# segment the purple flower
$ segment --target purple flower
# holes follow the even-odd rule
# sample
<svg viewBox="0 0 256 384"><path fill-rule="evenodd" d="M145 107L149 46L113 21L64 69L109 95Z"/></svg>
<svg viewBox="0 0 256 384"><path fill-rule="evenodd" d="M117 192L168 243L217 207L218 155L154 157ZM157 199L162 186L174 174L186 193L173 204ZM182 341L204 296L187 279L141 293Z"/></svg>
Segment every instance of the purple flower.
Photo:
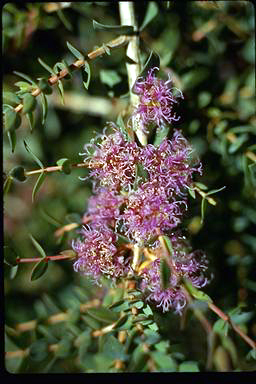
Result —
<svg viewBox="0 0 256 384"><path fill-rule="evenodd" d="M177 284L177 280L172 276L170 278L170 285L167 289L163 289L161 284L160 267L160 259L156 259L155 261L151 263L150 268L145 268L143 272L143 278L140 287L141 290L147 292L147 300L155 302L157 307L161 307L164 312L174 309L177 313L181 314L182 310L186 304L186 299L185 295Z"/></svg>
<svg viewBox="0 0 256 384"><path fill-rule="evenodd" d="M169 230L175 228L180 222L182 211L181 205L185 201L169 201L164 188L159 184L150 182L146 182L140 186L138 190L129 194L127 204L123 212L124 213L119 216L123 223L122 230L131 240L142 244L145 242L149 241L161 231Z"/></svg>
<svg viewBox="0 0 256 384"><path fill-rule="evenodd" d="M169 286L167 289L163 289L161 282L161 277L160 264L161 258L158 258L154 261L146 268L141 271L142 280L139 288L146 293L147 299L156 302L158 307L162 307L163 312L167 311L171 308L175 309L176 312L180 314L186 303L186 298L180 286L180 278L183 277L187 278L196 288L201 288L208 284L209 280L205 273L208 267L208 261L204 253L198 250L190 253L190 247L186 239L182 236L178 234L172 233L169 237L172 243L173 253L171 256L172 260L172 269L169 281ZM158 243L158 252L156 247L156 253L162 251Z"/></svg>
<svg viewBox="0 0 256 384"><path fill-rule="evenodd" d="M144 168L148 171L150 180L156 182L164 188L165 188L168 194L184 195L184 190L192 186L192 176L194 172L201 172L201 165L197 159L194 160L198 165L191 166L193 150L185 138L180 132L176 130L171 140L170 141L166 137L158 147L148 144L142 151L140 160L143 164Z"/></svg>
<svg viewBox="0 0 256 384"><path fill-rule="evenodd" d="M147 131L147 124L153 123L160 127L166 124L166 122L171 123L180 119L173 111L173 106L177 101L171 90L169 86L170 80L164 81L155 77L154 72L156 69L159 70L159 68L155 67L148 71L146 78L138 78L134 86L134 93L138 94L140 98L139 104L134 112L134 116L137 115L139 116L145 131ZM182 98L183 98L181 91L179 91Z"/></svg>
<svg viewBox="0 0 256 384"><path fill-rule="evenodd" d="M88 226L83 228L81 232L82 236L81 240L73 241L72 248L77 252L78 258L73 266L75 271L91 277L97 282L102 275L109 275L114 278L126 274L129 270L129 260L125 259L124 253L118 251L116 246L117 236L111 229L101 223L99 223L90 227Z"/></svg>
<svg viewBox="0 0 256 384"><path fill-rule="evenodd" d="M115 228L115 223L119 215L119 209L124 201L125 197L120 195L116 195L114 192L109 190L105 188L100 188L98 192L95 196L91 196L88 201L88 205L87 214L92 218L93 222L102 222L109 225Z"/></svg>
<svg viewBox="0 0 256 384"><path fill-rule="evenodd" d="M88 155L84 160L85 162L89 161L89 167L93 168L89 176L96 178L96 186L99 185L119 192L122 188L127 189L134 181L136 173L136 168L135 166L138 160L140 149L135 142L128 142L119 131L115 130L113 134L107 135L103 133L100 137L101 142L96 145L93 141L85 146ZM115 129L114 123L112 126Z"/></svg>

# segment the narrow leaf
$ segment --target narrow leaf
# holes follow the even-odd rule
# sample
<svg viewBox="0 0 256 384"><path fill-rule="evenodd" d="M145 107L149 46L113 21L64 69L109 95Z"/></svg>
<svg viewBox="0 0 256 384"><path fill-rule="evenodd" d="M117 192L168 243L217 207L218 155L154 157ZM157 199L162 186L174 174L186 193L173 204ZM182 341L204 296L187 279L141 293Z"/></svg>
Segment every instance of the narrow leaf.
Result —
<svg viewBox="0 0 256 384"><path fill-rule="evenodd" d="M21 100L19 98L16 94L12 92L6 92L8 91L4 92L3 93L3 99L4 103L17 104L19 104Z"/></svg>
<svg viewBox="0 0 256 384"><path fill-rule="evenodd" d="M158 7L156 3L152 1L151 0L148 4L147 10L143 21L141 26L140 27L140 31L142 31L153 19L157 14L158 12Z"/></svg>
<svg viewBox="0 0 256 384"><path fill-rule="evenodd" d="M16 145L16 132L14 131L8 131L7 134L11 148L11 152L13 153L15 149Z"/></svg>
<svg viewBox="0 0 256 384"><path fill-rule="evenodd" d="M46 271L48 267L48 262L45 260L43 259L37 263L33 269L31 275L30 280L33 281L34 281L41 277Z"/></svg>
<svg viewBox="0 0 256 384"><path fill-rule="evenodd" d="M82 73L83 82L84 88L85 86L86 90L88 90L91 77L91 72L90 67L88 62L87 61L85 62L84 71Z"/></svg>
<svg viewBox="0 0 256 384"><path fill-rule="evenodd" d="M72 25L65 15L64 14L62 10L60 9L58 9L57 12L57 14L60 19L66 28L70 31L74 30L73 29Z"/></svg>
<svg viewBox="0 0 256 384"><path fill-rule="evenodd" d="M68 48L76 58L80 60L84 60L84 55L75 48L72 44L67 41L67 44Z"/></svg>
<svg viewBox="0 0 256 384"><path fill-rule="evenodd" d="M166 249L167 248L170 255L171 256L172 256L174 251L173 250L172 244L170 238L168 236L164 235L161 237L163 237L165 245L166 245Z"/></svg>
<svg viewBox="0 0 256 384"><path fill-rule="evenodd" d="M42 163L32 151L24 139L24 144L25 148L27 151L27 152L31 154L31 155L39 166L40 166L41 169L45 168L44 167Z"/></svg>
<svg viewBox="0 0 256 384"><path fill-rule="evenodd" d="M55 75L55 73L53 69L40 58L38 58L39 63L49 72L51 73L49 74Z"/></svg>
<svg viewBox="0 0 256 384"><path fill-rule="evenodd" d="M34 202L36 194L37 194L44 181L46 177L46 174L45 173L41 173L36 182L33 189L32 194L32 202Z"/></svg>
<svg viewBox="0 0 256 384"><path fill-rule="evenodd" d="M26 116L28 120L29 125L31 133L33 132L34 124L35 126L35 121L34 117L33 112L28 112L26 115Z"/></svg>
<svg viewBox="0 0 256 384"><path fill-rule="evenodd" d="M14 75L15 74L21 77L26 80L33 85L37 87L37 84L27 75L17 71L14 71Z"/></svg>
<svg viewBox="0 0 256 384"><path fill-rule="evenodd" d="M171 271L169 266L165 259L161 259L160 264L160 271L161 285L163 290L166 290L169 286L170 285L170 281Z"/></svg>
<svg viewBox="0 0 256 384"><path fill-rule="evenodd" d="M40 96L41 96L42 108L42 123L44 126L46 118L48 109L48 105L46 97L44 93L41 93Z"/></svg>
<svg viewBox="0 0 256 384"><path fill-rule="evenodd" d="M159 69L160 65L160 58L158 54L156 52L152 51L151 51L149 56L143 68L143 69L138 77L140 78L140 77L144 78L147 76L148 72L150 69L155 67ZM132 88L132 92L135 93L134 90L134 84Z"/></svg>
<svg viewBox="0 0 256 384"><path fill-rule="evenodd" d="M57 86L61 99L63 105L65 104L64 99L64 92L63 85L60 79L57 84Z"/></svg>
<svg viewBox="0 0 256 384"><path fill-rule="evenodd" d="M9 176L8 176L4 183L3 194L6 195L9 191L10 187L12 183L13 178Z"/></svg>
<svg viewBox="0 0 256 384"><path fill-rule="evenodd" d="M31 234L29 234L29 236L31 240L35 247L42 257L43 258L47 257L46 256L45 252L41 246Z"/></svg>
<svg viewBox="0 0 256 384"><path fill-rule="evenodd" d="M218 192L226 188L226 186L224 186L218 189L215 189L208 192L207 191L207 196Z"/></svg>
<svg viewBox="0 0 256 384"><path fill-rule="evenodd" d="M212 300L207 294L193 286L191 282L187 280L184 283L186 288L193 297L198 300L202 301L211 302L212 304Z"/></svg>
<svg viewBox="0 0 256 384"><path fill-rule="evenodd" d="M159 146L164 139L168 136L170 130L170 126L166 125L165 125L159 129L157 127L157 130L156 135L153 144L155 146Z"/></svg>
<svg viewBox="0 0 256 384"><path fill-rule="evenodd" d="M71 163L71 161L70 160L66 158L62 158L57 161L57 165L62 167L61 171L66 174L70 174L72 170Z"/></svg>
<svg viewBox="0 0 256 384"><path fill-rule="evenodd" d="M111 324L119 319L119 313L111 311L112 310L102 307L100 308L92 308L87 310L87 312L89 315L97 320Z"/></svg>
<svg viewBox="0 0 256 384"><path fill-rule="evenodd" d="M133 34L134 30L134 28L133 26L129 26L123 25L124 26L119 25L115 26L106 25L96 22L98 21L93 20L93 25L94 29L99 30L107 31L111 32L115 32L122 35L128 35Z"/></svg>
<svg viewBox="0 0 256 384"><path fill-rule="evenodd" d="M28 93L24 95L23 102L23 113L25 113L32 112L36 107L37 101L36 103L36 98L29 93Z"/></svg>

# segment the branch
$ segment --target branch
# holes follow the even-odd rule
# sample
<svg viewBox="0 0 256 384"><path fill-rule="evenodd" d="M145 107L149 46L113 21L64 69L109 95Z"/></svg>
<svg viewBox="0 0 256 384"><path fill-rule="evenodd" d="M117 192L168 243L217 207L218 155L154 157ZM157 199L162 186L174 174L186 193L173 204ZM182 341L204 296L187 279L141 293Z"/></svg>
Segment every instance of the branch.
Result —
<svg viewBox="0 0 256 384"><path fill-rule="evenodd" d="M136 80L140 73L141 69L139 51L139 36L130 36L130 40L127 48L126 55L135 63L126 63L130 93L130 98L131 108L136 108L139 102L139 96L132 92L132 88ZM133 26L135 31L137 31L137 25L135 17L134 8L134 2L128 1L129 2L121 1L119 4L119 8L121 23L121 25L128 25ZM147 137L143 131L142 127L140 122L136 120L132 116L132 122L133 128L136 132L137 137L142 145L147 145Z"/></svg>
<svg viewBox="0 0 256 384"><path fill-rule="evenodd" d="M208 307L214 312L223 320L228 323L235 332L252 348L255 349L256 347L256 342L254 341L241 330L241 328L234 324L230 318L229 315L226 314L215 305L215 304L208 302Z"/></svg>
<svg viewBox="0 0 256 384"><path fill-rule="evenodd" d="M59 171L63 170L62 169L62 165L60 166L55 166L43 168L38 169L30 171L25 171L25 175L26 177L29 176L42 173L49 173ZM86 162L82 162L84 163L79 163L71 164L71 168L93 168L93 166L97 166L97 164L90 164Z"/></svg>
<svg viewBox="0 0 256 384"><path fill-rule="evenodd" d="M68 75L70 71L72 71L83 68L88 61L88 59L92 60L107 53L106 47L110 49L117 48L127 44L130 38L129 36L125 36L123 35L109 42L94 50L87 54L87 55L87 60L77 60L66 68L60 71L58 74L50 76L47 81L50 86L57 84L59 80L64 79ZM36 97L42 93L41 89L38 87L31 92L32 96ZM14 108L16 113L21 112L23 106L22 102Z"/></svg>

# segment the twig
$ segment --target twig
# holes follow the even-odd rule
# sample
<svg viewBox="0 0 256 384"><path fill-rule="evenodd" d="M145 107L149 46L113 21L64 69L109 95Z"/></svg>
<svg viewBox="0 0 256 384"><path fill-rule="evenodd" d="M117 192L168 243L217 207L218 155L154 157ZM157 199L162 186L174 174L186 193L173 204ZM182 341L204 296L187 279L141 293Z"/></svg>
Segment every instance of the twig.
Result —
<svg viewBox="0 0 256 384"><path fill-rule="evenodd" d="M25 176L29 176L42 173L48 173L60 171L62 170L62 166L52 166L50 167L42 168L30 171L25 171ZM82 162L84 163L79 163L71 164L71 168L92 168L97 166L97 164L95 163L90 164L86 162Z"/></svg>
<svg viewBox="0 0 256 384"><path fill-rule="evenodd" d="M241 328L234 324L230 318L229 315L226 314L214 304L209 302L208 303L208 307L214 312L223 320L228 323L235 332L249 345L254 349L256 348L256 342L254 341L241 330Z"/></svg>
<svg viewBox="0 0 256 384"><path fill-rule="evenodd" d="M88 60L92 60L107 53L106 51L106 47L111 49L120 47L128 43L130 37L123 35L115 39L88 53L86 58L87 60L77 60L66 68L60 71L58 74L50 76L47 81L50 86L52 86L58 83L58 81L66 77L69 73L71 71L83 68L88 61ZM32 96L36 97L41 94L42 90L38 87L31 92ZM15 107L15 113L21 112L23 108L23 104L21 103Z"/></svg>
<svg viewBox="0 0 256 384"><path fill-rule="evenodd" d="M131 108L136 108L139 102L139 96L132 92L132 88L136 80L140 73L141 67L140 63L139 48L139 36L134 35L130 37L130 40L128 44L126 54L134 63L126 63L130 93L130 100ZM134 2L128 1L120 1L119 4L120 20L121 18L121 25L129 25L134 27L135 31L137 30L137 26L134 9ZM147 137L142 128L140 121L136 120L132 116L132 124L137 136L139 140L142 145L147 145Z"/></svg>

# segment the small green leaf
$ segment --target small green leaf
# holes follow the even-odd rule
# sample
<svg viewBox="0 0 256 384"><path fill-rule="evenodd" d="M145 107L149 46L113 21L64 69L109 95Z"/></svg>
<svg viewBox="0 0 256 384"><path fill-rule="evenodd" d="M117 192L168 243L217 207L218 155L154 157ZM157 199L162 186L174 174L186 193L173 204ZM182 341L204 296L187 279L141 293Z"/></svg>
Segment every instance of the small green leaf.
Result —
<svg viewBox="0 0 256 384"><path fill-rule="evenodd" d="M129 134L128 131L128 127L127 129L123 120L122 115L120 112L117 118L117 121L116 122L118 126L120 131L124 137L126 141L127 141L131 142L132 140L132 139Z"/></svg>
<svg viewBox="0 0 256 384"><path fill-rule="evenodd" d="M39 79L39 83L38 86L43 93L48 95L52 93L52 89L47 80L43 78Z"/></svg>
<svg viewBox="0 0 256 384"><path fill-rule="evenodd" d="M63 11L60 9L58 9L57 12L57 14L59 18L67 29L70 31L74 30L73 29L72 25L68 19L67 19L66 15L64 15Z"/></svg>
<svg viewBox="0 0 256 384"><path fill-rule="evenodd" d="M103 338L102 353L105 355L114 360L115 359L126 360L127 356L125 350L125 346L119 342L117 338L112 335L107 335Z"/></svg>
<svg viewBox="0 0 256 384"><path fill-rule="evenodd" d="M33 112L28 112L26 115L27 118L29 123L31 134L32 132L35 124L35 120L34 117Z"/></svg>
<svg viewBox="0 0 256 384"><path fill-rule="evenodd" d="M20 90L25 91L31 91L32 87L29 83L23 81L19 81L15 83L16 86L20 88Z"/></svg>
<svg viewBox="0 0 256 384"><path fill-rule="evenodd" d="M71 340L67 338L63 338L58 344L58 348L55 353L55 356L63 359L69 356L72 348L72 344Z"/></svg>
<svg viewBox="0 0 256 384"><path fill-rule="evenodd" d="M24 167L20 166L17 166L13 168L12 169L9 173L9 175L13 177L16 180L22 182L26 181L27 177L25 175L25 171Z"/></svg>
<svg viewBox="0 0 256 384"><path fill-rule="evenodd" d="M87 61L85 62L84 71L82 73L83 82L84 88L85 86L86 90L88 90L91 77L91 72L90 67L88 62Z"/></svg>
<svg viewBox="0 0 256 384"><path fill-rule="evenodd" d="M12 247L8 246L4 246L4 259L5 263L9 265L10 266L16 266L17 264L17 258L18 256L16 252Z"/></svg>
<svg viewBox="0 0 256 384"><path fill-rule="evenodd" d="M105 322L111 324L119 319L119 314L116 312L110 311L112 310L102 307L100 308L92 308L87 310L87 313L92 317L100 321Z"/></svg>
<svg viewBox="0 0 256 384"><path fill-rule="evenodd" d="M57 84L57 87L60 94L61 100L63 105L65 104L64 99L64 91L62 82L59 80Z"/></svg>
<svg viewBox="0 0 256 384"><path fill-rule="evenodd" d="M236 152L249 138L249 135L247 133L243 133L245 134L242 134L230 145L228 149L228 153L232 154Z"/></svg>
<svg viewBox="0 0 256 384"><path fill-rule="evenodd" d="M46 271L48 267L48 262L46 260L48 259L43 259L37 263L34 267L31 274L30 280L33 281L34 281L41 277Z"/></svg>
<svg viewBox="0 0 256 384"><path fill-rule="evenodd" d="M168 136L170 130L170 126L166 125L162 125L160 129L158 127L157 129L155 138L153 144L155 147L159 146L164 139Z"/></svg>
<svg viewBox="0 0 256 384"><path fill-rule="evenodd" d="M189 188L188 191L191 197L194 199L196 198L196 195L194 189Z"/></svg>
<svg viewBox="0 0 256 384"><path fill-rule="evenodd" d="M207 190L208 188L205 184L198 182L193 183L200 189L203 190Z"/></svg>
<svg viewBox="0 0 256 384"><path fill-rule="evenodd" d="M17 265L12 267L11 266L10 273L10 278L11 280L14 279L17 273L19 266Z"/></svg>
<svg viewBox="0 0 256 384"><path fill-rule="evenodd" d="M252 358L252 359L256 360L256 349L251 349L247 355L246 354L246 359L249 360Z"/></svg>
<svg viewBox="0 0 256 384"><path fill-rule="evenodd" d="M48 349L48 345L46 341L44 340L38 340L31 344L29 352L29 357L34 361L39 362L45 359L48 355L49 354Z"/></svg>
<svg viewBox="0 0 256 384"><path fill-rule="evenodd" d="M143 183L147 182L149 179L149 174L147 170L144 167L142 163L137 163L136 166L136 174L134 184L133 186L134 190L137 190L140 184Z"/></svg>
<svg viewBox="0 0 256 384"><path fill-rule="evenodd" d="M42 110L42 122L43 126L45 124L46 116L47 116L48 106L47 99L44 93L41 93L40 96L41 96Z"/></svg>
<svg viewBox="0 0 256 384"><path fill-rule="evenodd" d="M210 303L214 302L212 300L207 294L193 286L191 282L187 280L186 279L185 284L184 282L186 288L193 297L198 300L203 301L210 302Z"/></svg>
<svg viewBox="0 0 256 384"><path fill-rule="evenodd" d="M151 356L154 361L162 372L175 372L177 368L177 365L175 361L169 356L165 354L158 351L155 351L151 353Z"/></svg>
<svg viewBox="0 0 256 384"><path fill-rule="evenodd" d="M46 174L45 173L41 173L36 182L33 189L32 194L32 202L34 202L35 198L35 197L37 193L41 187L46 177Z"/></svg>
<svg viewBox="0 0 256 384"><path fill-rule="evenodd" d="M160 264L160 276L162 289L165 290L169 287L170 283L170 281L171 271L169 266L165 259L161 259Z"/></svg>
<svg viewBox="0 0 256 384"><path fill-rule="evenodd" d="M53 69L40 58L38 58L39 63L49 72L50 72L51 75L55 75L55 73Z"/></svg>
<svg viewBox="0 0 256 384"><path fill-rule="evenodd" d="M186 361L182 363L179 366L179 372L200 372L198 365L198 363L194 361Z"/></svg>
<svg viewBox="0 0 256 384"><path fill-rule="evenodd" d="M134 27L132 26L120 25L114 26L106 25L96 22L98 21L93 20L93 25L94 29L118 33L118 34L123 35L128 35L133 34L134 30Z"/></svg>
<svg viewBox="0 0 256 384"><path fill-rule="evenodd" d="M157 67L159 70L160 66L160 57L156 52L152 51L151 51L149 56L143 68L143 69L138 77L140 77L144 78L148 75L148 71L152 68ZM134 87L133 85L132 92L134 92Z"/></svg>
<svg viewBox="0 0 256 384"><path fill-rule="evenodd" d="M158 12L158 6L156 2L151 1L147 3L149 4L148 5L147 10L143 21L142 24L139 29L141 31L150 23L157 14Z"/></svg>
<svg viewBox="0 0 256 384"><path fill-rule="evenodd" d="M229 327L229 324L225 321L223 319L219 319L214 323L213 327L213 331L217 333L222 335L227 336Z"/></svg>
<svg viewBox="0 0 256 384"><path fill-rule="evenodd" d="M67 46L68 48L75 57L80 60L84 60L84 55L75 48L72 44L67 41L66 44L67 42Z"/></svg>
<svg viewBox="0 0 256 384"><path fill-rule="evenodd" d="M66 158L62 158L57 161L57 165L62 167L61 171L66 174L70 174L72 170L71 163L71 161L70 160Z"/></svg>
<svg viewBox="0 0 256 384"><path fill-rule="evenodd" d="M8 192L12 183L13 179L11 176L7 176L7 177L4 183L3 193L5 196Z"/></svg>
<svg viewBox="0 0 256 384"><path fill-rule="evenodd" d="M15 110L12 110L10 109L6 111L4 115L5 129L7 131L11 131L15 130L20 126L21 122L21 118L19 114L20 113L15 112Z"/></svg>
<svg viewBox="0 0 256 384"><path fill-rule="evenodd" d="M8 91L4 92L3 93L3 99L4 103L8 103L13 104L15 105L20 103L21 100L19 98L16 94L12 92L6 92Z"/></svg>
<svg viewBox="0 0 256 384"><path fill-rule="evenodd" d="M110 87L112 87L120 82L122 79L118 74L116 71L112 70L111 70L104 69L100 70L100 79L102 83L106 84Z"/></svg>
<svg viewBox="0 0 256 384"><path fill-rule="evenodd" d="M27 75L17 71L14 71L14 75L15 74L21 77L26 80L33 85L37 87L37 84Z"/></svg>
<svg viewBox="0 0 256 384"><path fill-rule="evenodd" d="M31 234L29 234L29 236L31 240L35 247L42 257L43 258L47 257L46 256L45 252L41 246Z"/></svg>
<svg viewBox="0 0 256 384"><path fill-rule="evenodd" d="M212 194L216 193L226 188L226 186L224 186L222 187L217 189L211 190L209 192L208 191L206 195L208 196Z"/></svg>
<svg viewBox="0 0 256 384"><path fill-rule="evenodd" d="M36 107L37 101L36 103L36 98L29 93L27 93L23 98L23 113L25 113L32 112Z"/></svg>
<svg viewBox="0 0 256 384"><path fill-rule="evenodd" d="M164 235L162 236L165 244L170 256L172 256L174 251L173 250L172 244L170 238L168 236Z"/></svg>
<svg viewBox="0 0 256 384"><path fill-rule="evenodd" d="M27 152L31 154L31 155L42 170L44 167L42 163L32 151L24 139L24 144L25 148L27 151Z"/></svg>
<svg viewBox="0 0 256 384"><path fill-rule="evenodd" d="M39 208L41 216L49 223L55 225L57 227L61 226L62 224L61 222L56 219L51 215L44 209L41 207Z"/></svg>
<svg viewBox="0 0 256 384"><path fill-rule="evenodd" d="M205 201L206 201L205 197L203 197L201 203L201 222L199 223L203 224L205 213Z"/></svg>
<svg viewBox="0 0 256 384"><path fill-rule="evenodd" d="M14 152L16 145L16 132L14 131L8 131L7 134L8 138L11 148L12 153Z"/></svg>

